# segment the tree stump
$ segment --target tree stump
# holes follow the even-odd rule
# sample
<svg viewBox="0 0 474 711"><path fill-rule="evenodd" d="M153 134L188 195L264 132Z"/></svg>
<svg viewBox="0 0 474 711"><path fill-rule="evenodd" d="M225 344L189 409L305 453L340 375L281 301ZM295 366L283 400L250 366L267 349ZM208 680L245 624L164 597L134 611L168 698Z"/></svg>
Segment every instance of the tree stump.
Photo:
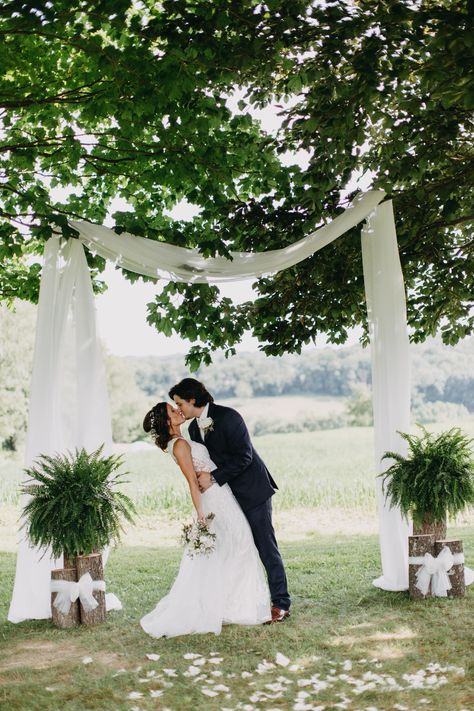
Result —
<svg viewBox="0 0 474 711"><path fill-rule="evenodd" d="M63 629L72 627L80 624L80 619L79 602L77 601L72 603L68 614L66 615L60 612L53 604L57 593L51 593L51 599L52 621L55 626ZM66 569L57 569L51 571L51 579L72 582L76 582L76 568L68 568Z"/></svg>
<svg viewBox="0 0 474 711"><path fill-rule="evenodd" d="M408 540L409 552L409 558L416 557L422 557L427 553L433 554L434 550L434 536L429 534L428 534L410 536ZM422 566L421 564L409 563L409 594L411 599L418 600L431 596L431 583L426 595L423 594L416 584L417 580L416 576L417 572Z"/></svg>
<svg viewBox="0 0 474 711"><path fill-rule="evenodd" d="M448 597L457 598L465 596L465 584L464 563L458 563L452 566L449 576L452 587L448 592ZM453 556L463 553L463 542L460 540L435 540L435 555L437 556L445 546L450 549Z"/></svg>
<svg viewBox="0 0 474 711"><path fill-rule="evenodd" d="M64 553L63 556L63 568L66 569L76 569L76 560L75 556L70 556L66 553Z"/></svg>
<svg viewBox="0 0 474 711"><path fill-rule="evenodd" d="M102 557L100 553L94 553L86 556L77 556L76 560L77 570L77 579L79 580L84 574L89 573L93 581L101 581L104 579ZM93 595L99 604L93 611L85 611L81 603L80 606L80 616L82 624L89 625L101 623L105 621L106 617L105 592L101 591L94 591Z"/></svg>
<svg viewBox="0 0 474 711"><path fill-rule="evenodd" d="M431 513L425 513L422 522L421 526L413 526L413 535L426 535L431 534L434 536L434 540L443 540L446 538L447 528L446 520L433 520Z"/></svg>

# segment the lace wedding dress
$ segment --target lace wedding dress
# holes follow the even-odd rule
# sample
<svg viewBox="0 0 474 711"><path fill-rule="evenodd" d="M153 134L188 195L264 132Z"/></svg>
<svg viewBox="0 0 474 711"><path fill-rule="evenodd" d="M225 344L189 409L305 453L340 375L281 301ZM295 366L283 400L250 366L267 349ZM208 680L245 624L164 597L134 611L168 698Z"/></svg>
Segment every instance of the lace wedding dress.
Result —
<svg viewBox="0 0 474 711"><path fill-rule="evenodd" d="M177 577L169 593L161 600L153 611L143 617L140 623L145 632L154 637L168 637L199 633L220 633L223 624L257 625L271 619L269 592L262 567L247 520L227 484L220 486L215 482L202 496L202 507L205 514L214 513L215 517L210 524L210 528L216 535L215 548L211 554L191 557L184 551ZM192 441L191 445L193 465L196 471L211 471L216 468L205 445ZM178 438L173 438L168 445L168 450L173 457L173 447Z"/></svg>

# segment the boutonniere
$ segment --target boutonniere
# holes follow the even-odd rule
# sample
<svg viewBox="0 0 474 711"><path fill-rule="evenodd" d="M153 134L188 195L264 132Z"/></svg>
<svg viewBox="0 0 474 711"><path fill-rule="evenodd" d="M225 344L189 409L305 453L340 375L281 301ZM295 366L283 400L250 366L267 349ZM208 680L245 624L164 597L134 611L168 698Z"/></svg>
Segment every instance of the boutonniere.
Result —
<svg viewBox="0 0 474 711"><path fill-rule="evenodd" d="M214 423L212 418L210 417L205 417L207 418L199 419L198 422L199 426L206 435L209 431L213 431L213 425Z"/></svg>

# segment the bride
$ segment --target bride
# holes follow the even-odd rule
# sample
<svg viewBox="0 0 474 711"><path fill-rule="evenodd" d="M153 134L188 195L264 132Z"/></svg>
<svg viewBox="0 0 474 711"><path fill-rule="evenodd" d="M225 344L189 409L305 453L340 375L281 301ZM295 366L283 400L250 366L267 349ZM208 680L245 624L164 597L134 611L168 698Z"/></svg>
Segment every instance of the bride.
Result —
<svg viewBox="0 0 474 711"><path fill-rule="evenodd" d="M198 521L207 524L216 536L214 549L210 554L191 557L184 551L178 574L168 594L160 600L155 609L143 617L140 623L145 632L154 637L168 637L198 633L220 633L223 624L255 625L270 621L271 615L268 587L248 522L227 484L220 486L213 484L204 493L200 492L196 472L203 471L211 472L216 468L205 445L182 438L180 428L186 419L181 412L165 402L160 402L146 414L143 424L144 430L154 436L156 445L172 456L186 478ZM205 516L214 513L215 517L209 524Z"/></svg>

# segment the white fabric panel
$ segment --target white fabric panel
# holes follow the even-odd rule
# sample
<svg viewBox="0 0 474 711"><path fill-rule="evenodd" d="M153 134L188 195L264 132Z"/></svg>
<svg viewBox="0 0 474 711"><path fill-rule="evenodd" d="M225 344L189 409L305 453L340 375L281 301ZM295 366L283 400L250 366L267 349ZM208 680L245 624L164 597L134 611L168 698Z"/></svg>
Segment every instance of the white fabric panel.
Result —
<svg viewBox="0 0 474 711"><path fill-rule="evenodd" d="M362 253L371 347L376 473L382 473L393 461L381 459L385 451L390 450L406 454L407 444L396 431L409 432L410 420L410 364L404 283L399 257L392 202L388 200L378 207L368 220L362 231ZM408 536L411 532L409 523L402 517L399 508L390 508L383 495L381 478L377 478L376 482L379 517L382 576L373 581L374 586L387 590L404 590L408 588Z"/></svg>
<svg viewBox="0 0 474 711"><path fill-rule="evenodd" d="M105 442L106 453L110 453L112 441L110 416L104 366L96 332L94 300L89 271L81 243L74 239L61 246L58 238L52 238L47 242L41 282L30 400L30 406L26 453L26 466L32 465L39 454L52 454L83 446L90 451ZM49 583L51 569L61 566L62 560L53 560L47 551L30 546L25 536L21 534L13 594L8 619L12 622L19 622L25 619L43 619L51 616Z"/></svg>
<svg viewBox="0 0 474 711"><path fill-rule="evenodd" d="M328 224L323 226L304 238L285 248L255 253L232 252L232 261L224 257L204 258L198 251L175 246L124 233L119 235L107 227L79 221L70 221L70 225L80 232L80 239L92 252L112 261L118 266L140 274L152 277L161 277L189 283L199 283L232 281L275 272L293 266L336 239L349 229L362 222L383 199L385 192L380 189L359 194L345 211Z"/></svg>

